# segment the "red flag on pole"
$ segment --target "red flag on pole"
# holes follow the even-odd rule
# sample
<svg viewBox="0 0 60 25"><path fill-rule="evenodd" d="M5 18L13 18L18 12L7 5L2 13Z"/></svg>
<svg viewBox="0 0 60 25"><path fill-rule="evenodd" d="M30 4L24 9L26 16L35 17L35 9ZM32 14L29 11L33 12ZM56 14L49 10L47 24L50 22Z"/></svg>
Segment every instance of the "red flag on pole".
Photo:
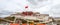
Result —
<svg viewBox="0 0 60 25"><path fill-rule="evenodd" d="M25 9L29 8L27 7L29 6L25 6Z"/></svg>

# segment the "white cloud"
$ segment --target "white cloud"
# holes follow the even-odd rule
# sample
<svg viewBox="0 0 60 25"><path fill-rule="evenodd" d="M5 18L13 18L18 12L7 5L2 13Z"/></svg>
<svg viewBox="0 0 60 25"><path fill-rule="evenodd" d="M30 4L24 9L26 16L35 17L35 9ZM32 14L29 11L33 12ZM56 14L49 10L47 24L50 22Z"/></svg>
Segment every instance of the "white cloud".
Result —
<svg viewBox="0 0 60 25"><path fill-rule="evenodd" d="M11 12L15 12L22 11L26 11L24 7L27 5L29 6L29 10L28 8L29 12L31 9L31 11L35 11L39 12L43 14L48 14L50 9L49 6L51 3L50 2L49 0L47 4L47 1L45 4L45 1L43 2L38 1L38 0L33 3L32 4L25 0L0 0L0 12L5 11L9 12L7 11ZM53 6L60 2L59 0L53 0ZM33 4L36 3L35 5ZM48 4L49 2L50 4ZM1 16L3 16L2 14ZM32 0L32 2L33 2L33 1ZM37 5L36 6L36 4L37 4Z"/></svg>

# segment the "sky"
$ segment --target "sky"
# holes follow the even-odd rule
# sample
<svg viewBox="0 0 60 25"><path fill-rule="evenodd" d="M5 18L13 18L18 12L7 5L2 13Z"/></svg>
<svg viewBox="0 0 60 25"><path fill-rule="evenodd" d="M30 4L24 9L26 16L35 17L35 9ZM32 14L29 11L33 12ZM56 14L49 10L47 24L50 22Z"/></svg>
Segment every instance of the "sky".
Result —
<svg viewBox="0 0 60 25"><path fill-rule="evenodd" d="M59 14L60 9L59 11L60 7L59 8L60 4L60 0L0 0L0 17L5 17L9 16L9 15L14 13L15 12L16 12L29 11L40 12L42 14L48 14L53 17L59 17L60 13ZM28 6L28 9L25 9L25 6ZM58 9L57 10L57 8L58 8Z"/></svg>

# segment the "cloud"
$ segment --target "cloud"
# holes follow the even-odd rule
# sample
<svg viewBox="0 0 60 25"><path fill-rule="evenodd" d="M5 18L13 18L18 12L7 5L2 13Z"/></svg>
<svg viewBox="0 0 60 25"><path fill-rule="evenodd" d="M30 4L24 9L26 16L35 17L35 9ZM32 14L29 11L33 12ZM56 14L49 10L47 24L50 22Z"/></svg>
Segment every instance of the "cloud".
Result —
<svg viewBox="0 0 60 25"><path fill-rule="evenodd" d="M60 17L60 4L55 4L57 5L52 6L50 10L50 15L54 17Z"/></svg>
<svg viewBox="0 0 60 25"><path fill-rule="evenodd" d="M0 14L1 16L7 16L7 15L10 15L11 13L13 13L13 12L21 12L21 11L26 11L26 9L24 7L27 5L29 6L29 9L28 9L29 11L36 11L42 13L42 14L49 14L50 7L48 5L51 5L49 4L50 3L50 1L45 2L45 1L43 2L41 0L40 1L39 0L36 1L36 0L28 0L27 2L26 0L0 0ZM60 1L58 2L58 0L57 1L56 0L53 0L53 6L56 5L55 3L59 3ZM30 2L33 2L33 3L30 3ZM41 1L41 2L40 1Z"/></svg>

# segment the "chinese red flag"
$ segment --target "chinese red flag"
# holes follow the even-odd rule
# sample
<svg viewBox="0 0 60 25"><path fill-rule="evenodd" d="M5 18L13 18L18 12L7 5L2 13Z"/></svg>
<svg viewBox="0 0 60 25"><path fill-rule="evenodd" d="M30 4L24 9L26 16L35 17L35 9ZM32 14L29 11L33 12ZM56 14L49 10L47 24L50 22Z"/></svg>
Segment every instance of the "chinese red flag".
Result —
<svg viewBox="0 0 60 25"><path fill-rule="evenodd" d="M29 8L27 7L29 6L25 6L25 9Z"/></svg>

